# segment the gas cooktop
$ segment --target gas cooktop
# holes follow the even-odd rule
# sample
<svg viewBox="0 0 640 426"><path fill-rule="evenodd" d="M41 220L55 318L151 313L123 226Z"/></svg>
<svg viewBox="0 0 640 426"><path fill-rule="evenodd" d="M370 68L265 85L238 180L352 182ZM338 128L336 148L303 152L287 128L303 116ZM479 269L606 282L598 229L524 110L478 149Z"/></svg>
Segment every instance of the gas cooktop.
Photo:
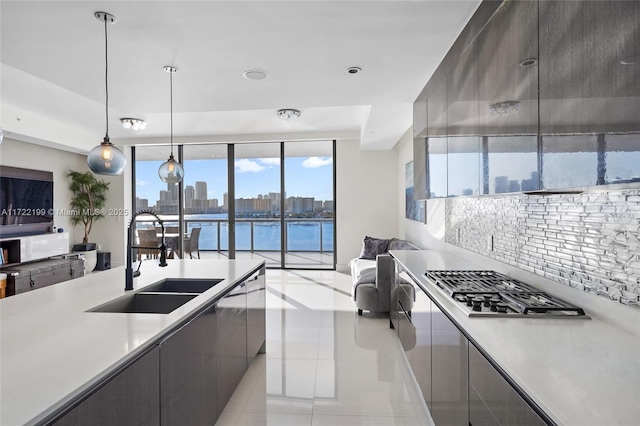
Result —
<svg viewBox="0 0 640 426"><path fill-rule="evenodd" d="M434 282L439 289L456 301L458 306L471 317L481 316L510 317L565 318L572 318L589 319L583 309L539 290L529 285L494 271L426 271L425 275Z"/></svg>

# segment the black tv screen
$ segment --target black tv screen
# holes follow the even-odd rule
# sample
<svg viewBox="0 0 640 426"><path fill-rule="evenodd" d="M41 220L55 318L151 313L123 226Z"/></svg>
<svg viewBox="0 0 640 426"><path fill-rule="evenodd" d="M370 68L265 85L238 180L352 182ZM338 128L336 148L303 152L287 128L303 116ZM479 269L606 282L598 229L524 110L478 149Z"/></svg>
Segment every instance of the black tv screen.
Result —
<svg viewBox="0 0 640 426"><path fill-rule="evenodd" d="M5 167L0 168L0 233L4 235L22 233L27 234L47 232L49 225L53 223L53 184L52 173L33 170Z"/></svg>

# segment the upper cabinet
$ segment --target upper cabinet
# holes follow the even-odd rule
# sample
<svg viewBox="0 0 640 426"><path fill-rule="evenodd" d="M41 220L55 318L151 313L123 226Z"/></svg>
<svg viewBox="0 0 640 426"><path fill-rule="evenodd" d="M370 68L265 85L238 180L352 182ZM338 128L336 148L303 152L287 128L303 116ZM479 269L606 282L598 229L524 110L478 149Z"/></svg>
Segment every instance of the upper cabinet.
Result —
<svg viewBox="0 0 640 426"><path fill-rule="evenodd" d="M479 110L479 126L482 137L483 164L482 183L482 194L494 194L538 189L537 133L538 129L538 3L534 1L510 1L504 3L478 36Z"/></svg>
<svg viewBox="0 0 640 426"><path fill-rule="evenodd" d="M427 163L426 149L427 123L427 101L424 90L413 105L413 147L414 169L414 199L419 200L428 198L426 173Z"/></svg>
<svg viewBox="0 0 640 426"><path fill-rule="evenodd" d="M447 197L447 109L446 86L446 80L442 79L427 99L427 120L428 124L427 133L427 190L428 198Z"/></svg>
<svg viewBox="0 0 640 426"><path fill-rule="evenodd" d="M427 135L426 147L427 193L428 198L448 196L508 193L544 189L548 190L640 181L640 77L640 1L605 1L509 0L502 2L484 0L421 94L426 94L426 133L421 120L415 130ZM424 111L424 102L421 98L415 111Z"/></svg>
<svg viewBox="0 0 640 426"><path fill-rule="evenodd" d="M539 2L540 28L540 122L542 165L541 175L544 188L569 187L640 181L640 81L640 1L596 1L564 2L543 0Z"/></svg>
<svg viewBox="0 0 640 426"><path fill-rule="evenodd" d="M457 60L451 67L446 79L447 117L447 177L448 187L447 194L451 196L479 194L481 147L480 139L478 133L478 55L477 44L474 40L459 56Z"/></svg>

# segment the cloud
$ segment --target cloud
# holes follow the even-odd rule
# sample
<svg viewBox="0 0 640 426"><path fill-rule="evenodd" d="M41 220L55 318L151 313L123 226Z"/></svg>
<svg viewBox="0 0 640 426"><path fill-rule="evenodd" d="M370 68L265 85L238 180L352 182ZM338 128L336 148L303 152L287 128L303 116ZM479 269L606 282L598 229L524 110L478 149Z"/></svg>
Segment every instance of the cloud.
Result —
<svg viewBox="0 0 640 426"><path fill-rule="evenodd" d="M136 185L139 186L147 186L148 184L148 182L144 180L138 180L137 182L136 180Z"/></svg>
<svg viewBox="0 0 640 426"><path fill-rule="evenodd" d="M244 173L248 172L257 173L262 171L266 169L265 167L261 165L257 162L246 159L235 160L235 168L238 173Z"/></svg>
<svg viewBox="0 0 640 426"><path fill-rule="evenodd" d="M326 158L314 157L310 157L307 159L302 163L303 167L310 168L317 168L325 166L333 164L332 163L332 158L330 157Z"/></svg>
<svg viewBox="0 0 640 426"><path fill-rule="evenodd" d="M280 166L280 158L262 158L258 160L263 164L270 167L279 166Z"/></svg>

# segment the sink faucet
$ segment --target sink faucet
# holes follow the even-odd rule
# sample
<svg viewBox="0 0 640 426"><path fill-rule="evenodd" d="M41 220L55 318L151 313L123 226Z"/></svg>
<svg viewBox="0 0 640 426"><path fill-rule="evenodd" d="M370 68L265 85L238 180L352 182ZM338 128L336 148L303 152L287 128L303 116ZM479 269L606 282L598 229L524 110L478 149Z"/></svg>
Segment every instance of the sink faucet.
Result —
<svg viewBox="0 0 640 426"><path fill-rule="evenodd" d="M135 273L132 268L132 249L160 249L160 257L159 266L163 267L167 266L166 257L165 232L163 221L152 211L142 210L133 214L127 230L127 251L125 275L125 290L133 290L133 278L140 275L139 267ZM162 230L162 238L160 247L150 247L134 246L132 245L133 237L133 229L132 225L134 222L136 217L145 214L147 214L155 217L158 221Z"/></svg>

